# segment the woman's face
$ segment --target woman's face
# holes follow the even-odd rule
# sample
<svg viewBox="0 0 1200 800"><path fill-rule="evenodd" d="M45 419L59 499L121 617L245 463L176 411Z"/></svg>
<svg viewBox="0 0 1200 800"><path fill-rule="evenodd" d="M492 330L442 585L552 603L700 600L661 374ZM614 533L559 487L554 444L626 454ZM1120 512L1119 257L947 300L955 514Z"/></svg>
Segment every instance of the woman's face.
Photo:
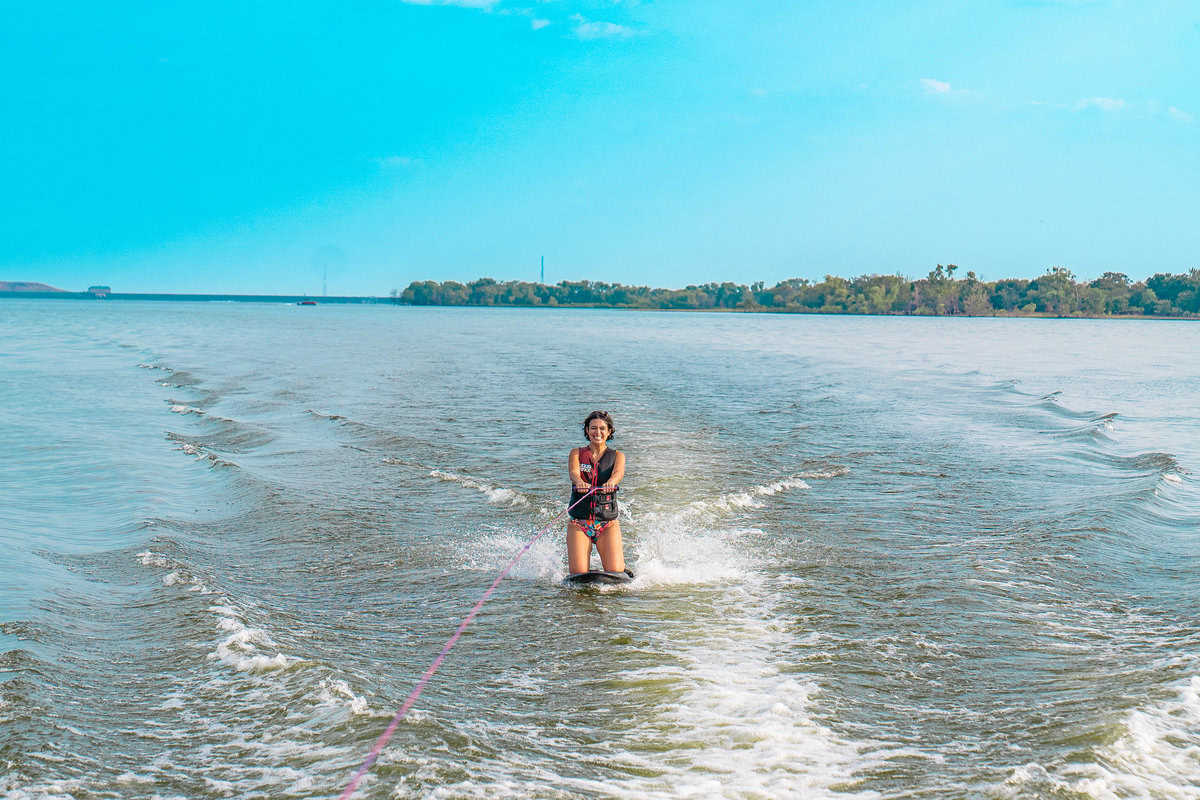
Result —
<svg viewBox="0 0 1200 800"><path fill-rule="evenodd" d="M602 443L606 441L610 433L608 424L602 419L597 418L589 421L586 430L588 441L594 443Z"/></svg>

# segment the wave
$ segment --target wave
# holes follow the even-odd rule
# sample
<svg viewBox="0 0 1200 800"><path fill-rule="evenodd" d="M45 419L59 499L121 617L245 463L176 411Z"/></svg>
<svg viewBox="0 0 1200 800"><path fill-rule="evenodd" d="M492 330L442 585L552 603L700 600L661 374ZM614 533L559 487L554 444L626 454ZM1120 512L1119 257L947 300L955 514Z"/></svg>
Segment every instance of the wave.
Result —
<svg viewBox="0 0 1200 800"><path fill-rule="evenodd" d="M525 507L531 504L529 498L523 494L511 489L500 487L495 487L481 481L465 476L436 469L429 471L429 476L443 481L456 483L463 487L477 490L483 493L491 504L496 505L515 507Z"/></svg>
<svg viewBox="0 0 1200 800"><path fill-rule="evenodd" d="M239 610L229 605L219 604L208 608L220 617L219 628L228 635L217 644L216 649L207 657L218 660L240 672L260 673L277 670L284 670L302 659L279 652L278 648L268 632L263 629L248 626L240 615ZM268 654L271 650L275 651L274 655Z"/></svg>
<svg viewBox="0 0 1200 800"><path fill-rule="evenodd" d="M654 621L652 640L662 637L662 652L650 659L636 657L648 647L639 636L610 638L608 648L631 648L631 657L613 656L614 668L603 677L604 687L637 705L640 694L648 694L647 714L617 732L604 763L620 780L560 773L553 778L566 794L637 798L708 797L877 797L873 792L857 790L855 775L880 760L877 743L854 741L821 722L822 691L814 678L782 667L779 655L787 650L792 634L780 623L779 588L766 579L756 545L747 545L765 534L746 513L810 485L797 475L787 475L713 497L677 503L658 486L647 497L633 491L625 543L629 563L637 575L631 583L588 591L639 597L637 605L621 606L620 619L644 614ZM497 759L484 765L485 776L431 775L426 787L438 786L438 795L524 797L530 780L523 762ZM464 568L491 572L501 567L532 533L508 529L457 544ZM565 575L563 542L560 536L542 536L514 569L514 578L557 583ZM558 731L541 731L536 747L578 752L578 743ZM488 722L489 736L529 736L525 725L506 730L502 717Z"/></svg>
<svg viewBox="0 0 1200 800"><path fill-rule="evenodd" d="M171 404L170 409L171 413L184 414L193 414L203 416L207 413L204 410L183 404Z"/></svg>
<svg viewBox="0 0 1200 800"><path fill-rule="evenodd" d="M754 572L742 540L764 536L764 531L754 525L752 511L765 507L767 500L790 491L810 489L810 485L796 474L769 481L737 491L675 505L661 498L650 508L642 509L637 501L629 503L633 525L630 530L638 533L631 548L639 578L645 585L698 584L748 580Z"/></svg>
<svg viewBox="0 0 1200 800"><path fill-rule="evenodd" d="M161 366L158 368L168 372L167 380L162 384L178 388L191 387L199 385L201 381L189 372L176 370L166 366Z"/></svg>
<svg viewBox="0 0 1200 800"><path fill-rule="evenodd" d="M1117 416L1116 412L1100 414L1094 411L1082 411L1073 409L1061 403L1065 394L1061 391L1056 391L1040 397L1029 405L1033 408L1046 412L1052 416L1069 420L1095 422L1102 419L1109 419Z"/></svg>
<svg viewBox="0 0 1200 800"><path fill-rule="evenodd" d="M822 691L811 677L780 671L773 656L781 638L763 622L769 616L754 614L739 618L719 624L722 645L701 642L675 653L679 666L650 668L618 676L618 680L671 677L684 691L659 718L647 721L643 727L656 734L656 750L671 748L674 759L695 765L682 774L636 780L622 786L618 796L635 797L711 796L716 797L876 797L876 793L855 791L851 776L875 759L864 753L872 745L839 736L818 720L814 710Z"/></svg>
<svg viewBox="0 0 1200 800"><path fill-rule="evenodd" d="M806 471L797 473L796 478L810 480L821 480L842 477L849 474L849 469L844 466L837 465L821 470Z"/></svg>
<svg viewBox="0 0 1200 800"><path fill-rule="evenodd" d="M274 441L276 436L262 429L234 419L215 414L193 405L172 400L167 400L170 412L184 416L196 417L198 426L203 431L204 441L202 446L207 449L214 449L237 453L245 453L262 447Z"/></svg>
<svg viewBox="0 0 1200 800"><path fill-rule="evenodd" d="M699 499L691 501L683 506L680 513L686 517L693 514L708 515L764 507L760 498L768 498L792 490L805 490L811 488L804 478L814 479L844 475L849 472L844 467L834 470L796 474L736 491L722 494L710 499Z"/></svg>
<svg viewBox="0 0 1200 800"><path fill-rule="evenodd" d="M195 419L198 428L203 431L202 440L189 434L167 431L165 435L167 439L176 443L179 450L197 459L207 460L212 467L225 468L235 468L239 465L225 457L224 453L246 453L261 447L275 440L274 435L234 419L213 413L204 407L215 403L215 395L196 400L184 401L173 398L166 399L170 413ZM149 367L171 372L173 382L163 382L163 386L186 387L196 387L200 382L186 373L177 373L164 365ZM176 375L184 375L188 378L182 382L173 380Z"/></svg>
<svg viewBox="0 0 1200 800"><path fill-rule="evenodd" d="M376 449L389 450L399 449L403 451L413 449L429 450L431 446L427 442L400 434L389 428L364 422L336 413L326 413L309 408L303 411L314 419L335 423L337 427L349 433L357 440ZM454 449L455 445L439 441L437 447Z"/></svg>
<svg viewBox="0 0 1200 800"><path fill-rule="evenodd" d="M217 660L241 672L262 672L286 668L302 660L279 651L267 630L247 625L242 613L230 599L224 596L177 559L148 549L135 555L138 563L144 566L171 571L161 576L161 582L164 587L180 586L203 595L216 595L216 600L205 609L217 616L216 626L224 635L207 657L211 660ZM264 648L268 651L275 649L276 653L263 652Z"/></svg>
<svg viewBox="0 0 1200 800"><path fill-rule="evenodd" d="M166 602L182 602L192 596L202 624L192 635L210 669L191 669L156 700L156 710L169 713L169 718L187 720L190 732L202 728L207 742L245 743L249 731L265 724L269 735L262 736L262 754L269 763L278 763L278 756L313 758L315 762L328 763L331 759L348 763L359 754L353 745L325 745L322 730L341 725L358 716L389 717L391 711L373 709L367 696L353 690L349 680L331 667L279 642L270 625L270 614L261 608L244 606L212 576L201 576L183 560L154 550L136 553L135 562L157 573ZM230 765L229 774L240 774L234 793L244 793L255 785L273 795L281 791L281 782L253 774L260 757L245 754ZM199 754L194 763L181 764L187 755L173 751L170 761L150 766L154 775L172 771L201 776L214 774L211 762ZM227 720L230 707L249 718L245 726ZM284 717L272 712L286 707Z"/></svg>
<svg viewBox="0 0 1200 800"><path fill-rule="evenodd" d="M1177 459L1173 454L1162 452L1150 452L1129 456L1124 456L1100 452L1093 455L1096 460L1118 469L1145 474L1160 473L1158 474L1178 473L1182 471L1182 467Z"/></svg>
<svg viewBox="0 0 1200 800"><path fill-rule="evenodd" d="M750 573L738 543L742 538L763 536L763 531L753 526L729 526L726 518L764 507L764 500L794 490L810 489L810 485L796 474L707 499L697 499L676 505L659 500L651 508L634 490L620 506L627 561L638 575L632 583L603 588L599 591L639 590L654 586L716 583L746 579ZM462 569L498 572L537 530L518 530L509 527L475 537L459 554ZM559 582L566 576L562 537L542 536L511 571L514 578ZM526 508L534 505L532 498L510 489L493 486L459 474L433 469L430 476L482 492L492 504ZM543 516L561 516L562 506L545 506L538 509ZM820 471L818 475L831 477L846 474L845 467Z"/></svg>
<svg viewBox="0 0 1200 800"><path fill-rule="evenodd" d="M237 463L223 458L219 455L208 450L205 444L193 441L180 434L169 431L165 433L165 438L176 443L179 450L198 460L207 460L212 467L223 468L240 468Z"/></svg>
<svg viewBox="0 0 1200 800"><path fill-rule="evenodd" d="M1059 438L1109 439L1108 434L1116 431L1116 421L1119 415L1116 411L1095 417L1088 415L1086 423L1063 429L1048 429L1038 430L1039 433Z"/></svg>
<svg viewBox="0 0 1200 800"><path fill-rule="evenodd" d="M1170 697L1160 702L1129 712L1118 725L1119 732L1110 743L1096 747L1088 761L1049 766L1033 763L1016 768L998 790L1002 797L1026 797L1030 791L1052 796L1067 795L1096 798L1153 797L1168 800L1195 800L1200 782L1200 760L1195 756L1200 750L1200 674L1174 687Z"/></svg>

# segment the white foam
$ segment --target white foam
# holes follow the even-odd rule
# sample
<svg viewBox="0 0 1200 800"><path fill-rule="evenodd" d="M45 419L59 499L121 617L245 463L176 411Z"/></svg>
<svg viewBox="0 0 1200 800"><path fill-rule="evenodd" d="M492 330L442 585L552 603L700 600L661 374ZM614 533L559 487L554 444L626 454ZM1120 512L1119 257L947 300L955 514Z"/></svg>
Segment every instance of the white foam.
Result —
<svg viewBox="0 0 1200 800"><path fill-rule="evenodd" d="M168 775L196 781L209 778L204 796L309 796L328 779L327 769L308 769L301 765L345 764L347 772L365 755L358 743L331 745L323 733L346 724L362 725L353 718L373 714L366 697L354 693L349 683L319 664L289 673L286 680L277 677L279 670L304 662L279 648L264 623L250 624L250 612L224 592L205 607L216 634L203 634L195 644L208 653L209 669L189 670L186 678L156 699L156 713L135 727L118 733L156 743L158 756L119 774L67 782L43 779L34 787L25 780L8 784L0 772L0 797L10 800L54 800L85 796L152 796L152 784ZM187 571L167 557L147 550L137 556L141 563L166 569L174 566L182 579ZM183 800L164 790L162 800ZM178 747L181 737L193 742L190 747ZM283 721L271 710L285 710ZM61 761L78 763L77 754ZM86 733L68 727L80 737Z"/></svg>
<svg viewBox="0 0 1200 800"><path fill-rule="evenodd" d="M203 416L206 412L201 409L182 404L175 404L170 407L170 412L181 414L193 414Z"/></svg>
<svg viewBox="0 0 1200 800"><path fill-rule="evenodd" d="M230 781L214 779L204 775L203 780L206 787L222 796L232 796L237 794L237 785Z"/></svg>
<svg viewBox="0 0 1200 800"><path fill-rule="evenodd" d="M876 797L872 792L855 792L853 775L879 758L865 753L876 744L854 742L838 735L816 719L821 691L812 677L786 672L780 660L791 634L777 623L772 591L757 576L756 565L737 552L736 537L713 536L743 575L739 583L707 592L708 615L699 627L688 621L686 638L662 631L671 640L670 658L644 667L611 672L605 681L614 693L635 694L649 686L655 694L670 693L672 702L657 705L661 712L639 719L636 730L628 731L628 747L618 742L604 759L623 776L616 781L559 773L550 777L567 796L588 795L623 798ZM516 760L495 764L486 779L472 778L453 784L442 783L430 796L461 797L528 797L529 772L538 766ZM517 727L515 735L538 735ZM537 684L520 687L536 693Z"/></svg>
<svg viewBox="0 0 1200 800"><path fill-rule="evenodd" d="M487 497L489 502L495 505L504 505L516 507L521 507L530 505L528 498L512 489L495 487L468 477L435 469L430 471L429 475L444 481L457 483L466 488L475 489L484 493Z"/></svg>
<svg viewBox="0 0 1200 800"><path fill-rule="evenodd" d="M679 515L648 513L638 525L639 536L631 548L632 561L636 562L639 581L646 586L715 583L747 579L749 572L745 558L735 542L750 532L744 529L714 530L693 525Z"/></svg>
<svg viewBox="0 0 1200 800"><path fill-rule="evenodd" d="M1183 483L1183 478L1179 475L1172 473L1164 473L1162 476L1163 480L1177 485Z"/></svg>
<svg viewBox="0 0 1200 800"><path fill-rule="evenodd" d="M729 527L724 522L731 513L763 505L757 498L768 498L790 490L811 488L798 476L789 476L735 493L690 502L662 510L631 512L636 503L628 502L622 505L622 521L627 563L636 565L637 576L632 583L602 588L601 591L619 591L660 585L707 584L745 579L747 572L737 541L749 536L760 536L764 533L755 527ZM512 577L558 582L566 575L561 529L556 523L555 528L541 536L512 570ZM537 531L506 529L482 536L464 553L466 570L499 571ZM482 488L475 481L434 469L429 475L475 488ZM591 566L599 568L599 557L593 553Z"/></svg>
<svg viewBox="0 0 1200 800"><path fill-rule="evenodd" d="M674 768L663 777L622 782L616 794L628 797L872 797L873 793L854 793L852 775L866 763L863 753L869 746L842 738L816 720L813 712L821 690L810 677L782 672L777 665L781 633L768 624L770 608L753 609L757 604L752 594L747 603L735 602L722 609L720 622L711 624L712 640L699 641L672 654L685 662L668 670L677 672L671 682L685 690L660 718L648 721L646 737L657 736L655 757L667 745ZM648 671L634 671L619 678L646 679Z"/></svg>
<svg viewBox="0 0 1200 800"><path fill-rule="evenodd" d="M136 555L138 562L145 566L169 569L173 570L162 577L163 586L170 586L185 585L189 591L205 594L213 594L212 590L200 579L192 574L173 559L150 551L144 551Z"/></svg>
<svg viewBox="0 0 1200 800"><path fill-rule="evenodd" d="M701 583L717 586L711 597L712 617L702 628L702 637L673 640L671 663L617 675L619 680L667 679L682 691L678 701L668 706L659 719L647 721L647 738L658 736L651 772L660 774L663 759L676 766L661 777L622 782L615 794L626 797L763 797L874 796L870 793L855 794L852 775L868 762L864 752L875 744L847 741L819 722L814 712L821 690L810 677L781 671L779 654L787 649L790 634L778 625L773 588L763 583L762 568L745 542L764 533L759 528L729 525L729 517L784 492L810 488L800 476L793 475L709 500L698 500L677 509L652 510L637 514L635 553L639 580L647 585ZM663 745L671 747L669 760L660 758Z"/></svg>
<svg viewBox="0 0 1200 800"><path fill-rule="evenodd" d="M549 777L569 796L594 794L621 798L800 797L873 797L872 792L855 793L854 774L879 760L879 744L850 741L819 721L820 689L811 677L783 671L780 656L793 644L789 630L778 623L777 586L765 582L751 542L764 531L746 523L744 509L763 506L786 491L808 489L802 476L792 475L712 498L676 503L669 498L623 503L622 523L627 558L638 576L633 582L606 590L637 593L653 587L703 587L697 608L709 608L705 621L686 621L687 636L671 636L670 660L609 675L614 691L638 692L644 686L669 687L673 700L629 734L632 747L616 747L607 758L623 779L612 782L559 773ZM525 797L536 765L516 760L494 763L488 775L450 784L432 774L428 783L413 774L395 786L396 795L412 793L417 786L432 797ZM496 572L536 533L529 530L500 529L474 541L460 553L468 568ZM515 577L558 582L566 573L561 525L552 531L538 540L512 570ZM510 691L536 693L538 686L513 683ZM432 476L462 482L459 477L435 471Z"/></svg>
<svg viewBox="0 0 1200 800"><path fill-rule="evenodd" d="M371 710L365 698L355 694L345 680L325 678L321 681L316 692L316 706L329 706L344 707L353 715L370 715Z"/></svg>
<svg viewBox="0 0 1200 800"><path fill-rule="evenodd" d="M1125 721L1126 733L1100 752L1101 760L1114 766L1109 775L1101 777L1102 782L1131 791L1136 795L1170 798L1196 798L1196 787L1200 785L1200 674L1178 687L1172 698L1143 710L1133 710Z"/></svg>
<svg viewBox="0 0 1200 800"><path fill-rule="evenodd" d="M790 476L779 480L748 488L738 492L724 494L708 500L695 500L688 504L684 509L707 513L717 513L741 510L751 508L760 508L764 505L758 498L768 498L792 489L807 489L811 488L800 476Z"/></svg>
<svg viewBox="0 0 1200 800"><path fill-rule="evenodd" d="M3 790L6 800L71 800L87 790L87 786L84 780L75 778L58 780L50 780L37 787L22 787L17 785L11 776L5 776L0 782L0 790Z"/></svg>
<svg viewBox="0 0 1200 800"><path fill-rule="evenodd" d="M143 775L127 771L116 776L115 780L120 783L143 784L154 784L155 778L151 776Z"/></svg>
<svg viewBox="0 0 1200 800"><path fill-rule="evenodd" d="M237 614L237 610L227 605L214 605L208 609L219 614L218 628L229 633L217 646L214 652L209 654L209 659L216 659L240 672L260 673L285 669L290 665L299 662L299 658L288 656L282 653L271 655L259 652L260 648L276 648L267 631L246 626Z"/></svg>
<svg viewBox="0 0 1200 800"><path fill-rule="evenodd" d="M1045 792L1063 794L1072 793L1103 800L1131 797L1152 797L1167 800L1195 800L1200 782L1200 674L1177 686L1175 693L1167 700L1129 712L1120 725L1124 730L1113 743L1097 748L1095 761L1087 763L1072 763L1049 769L1039 764L1028 764L1014 770L1002 787L1008 796L1023 797L1030 788Z"/></svg>
<svg viewBox="0 0 1200 800"><path fill-rule="evenodd" d="M165 556L147 550L137 554L136 556L141 564L145 566L151 566L165 568L173 567L175 563Z"/></svg>
<svg viewBox="0 0 1200 800"><path fill-rule="evenodd" d="M810 487L805 481L798 476L793 476L781 480L753 488L751 492L758 496L769 496L777 494L790 489L809 489Z"/></svg>

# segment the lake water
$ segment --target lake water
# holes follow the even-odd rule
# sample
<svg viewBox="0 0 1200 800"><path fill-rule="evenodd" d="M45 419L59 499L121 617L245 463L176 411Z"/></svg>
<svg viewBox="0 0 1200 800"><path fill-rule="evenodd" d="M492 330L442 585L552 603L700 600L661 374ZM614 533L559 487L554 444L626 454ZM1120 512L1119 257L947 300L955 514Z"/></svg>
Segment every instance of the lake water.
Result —
<svg viewBox="0 0 1200 800"><path fill-rule="evenodd" d="M564 589L565 547L558 523L521 560L453 650L358 792L361 798L962 798L1198 798L1200 787L1200 324L1157 321L894 318L528 310L11 300L0 302L0 788L6 798L335 798L450 634L513 554L564 508L567 455L589 410L611 410L630 469L619 496L633 584L602 590Z"/></svg>

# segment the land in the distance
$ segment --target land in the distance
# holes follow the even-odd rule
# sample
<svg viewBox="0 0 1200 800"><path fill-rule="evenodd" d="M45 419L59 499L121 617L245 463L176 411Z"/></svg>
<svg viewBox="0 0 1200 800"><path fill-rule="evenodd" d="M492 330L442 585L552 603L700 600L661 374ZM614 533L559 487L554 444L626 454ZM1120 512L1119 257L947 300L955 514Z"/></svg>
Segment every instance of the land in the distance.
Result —
<svg viewBox="0 0 1200 800"><path fill-rule="evenodd" d="M938 265L924 278L871 274L849 279L828 275L820 283L796 277L767 288L762 281L747 285L728 282L691 285L679 290L593 281L563 281L554 285L482 278L468 283L417 281L387 297L365 296L115 293L106 286L94 286L85 292L69 292L40 283L0 281L0 298L29 298L292 303L315 301L322 304L389 303L426 306L555 307L848 314L927 315L1200 318L1200 268L1179 274L1159 273L1139 282L1120 272L1107 272L1093 281L1081 282L1066 268L1054 267L1035 279L1012 278L989 282L981 281L969 270L963 278L956 277L957 265Z"/></svg>
<svg viewBox="0 0 1200 800"><path fill-rule="evenodd" d="M64 293L64 290L53 287L43 283L24 281L0 281L0 293L25 293L50 294Z"/></svg>
<svg viewBox="0 0 1200 800"><path fill-rule="evenodd" d="M342 304L385 303L394 302L394 298L367 296L258 295L248 294L182 294L160 293L115 293L106 286L94 286L84 292L71 292L40 283L25 281L0 281L0 298L50 299L121 300L175 301L194 302L251 302L284 303L316 302L323 304Z"/></svg>
<svg viewBox="0 0 1200 800"><path fill-rule="evenodd" d="M1091 282L1080 282L1065 268L1055 266L1037 278L980 281L971 270L962 278L956 277L957 265L938 265L927 277L913 280L897 275L865 275L851 279L828 275L820 283L801 278L788 279L768 288L760 281L747 286L728 282L691 285L681 289L663 289L588 281L566 281L553 285L483 278L469 283L422 281L412 283L402 292L393 289L392 296L402 304L461 306L580 307L843 314L944 315L990 316L1163 317L1190 318L1200 316L1200 268L1181 274L1159 273L1143 281L1134 281L1123 273L1107 272Z"/></svg>

